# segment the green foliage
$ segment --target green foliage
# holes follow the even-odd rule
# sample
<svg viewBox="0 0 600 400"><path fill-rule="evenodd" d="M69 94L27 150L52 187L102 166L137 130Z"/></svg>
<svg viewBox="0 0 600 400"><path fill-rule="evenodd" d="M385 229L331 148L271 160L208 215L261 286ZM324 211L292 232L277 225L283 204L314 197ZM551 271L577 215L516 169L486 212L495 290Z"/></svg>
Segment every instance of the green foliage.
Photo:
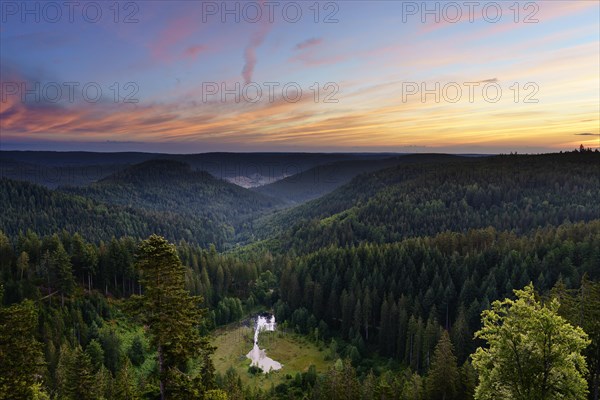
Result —
<svg viewBox="0 0 600 400"><path fill-rule="evenodd" d="M128 235L135 237L141 237L149 234L154 231L160 231L175 239L186 239L193 242L193 227L181 217L165 213L158 215L140 210L123 207L107 206L94 200L57 191L53 191L30 183L13 181L0 177L0 204L4 212L3 217L0 221L0 229L16 236L20 232L35 226L37 234L50 234L64 229L70 232L80 232L82 236L89 240L109 240L113 235L118 237Z"/></svg>
<svg viewBox="0 0 600 400"><path fill-rule="evenodd" d="M218 303L215 313L216 324L223 325L232 322L237 321L243 317L244 313L243 308L240 299L236 298L226 297Z"/></svg>
<svg viewBox="0 0 600 400"><path fill-rule="evenodd" d="M36 383L30 387L30 400L51 400L51 399L47 392L44 391L41 384L40 383Z"/></svg>
<svg viewBox="0 0 600 400"><path fill-rule="evenodd" d="M519 236L489 228L461 234L448 232L431 237L408 239L397 243L380 245L368 244L347 248L329 248L292 259L283 259L279 290L280 299L273 308L280 321L286 319L293 326L307 333L309 316L321 313L324 323L352 343L362 352L355 328L360 324L360 336L367 346L375 346L381 355L402 361L419 373L426 373L441 326L450 328L451 338L457 352L458 363L462 364L474 349L472 333L480 327L479 315L493 300L510 294L525 271L534 276L545 270L546 280L551 283L561 276L575 283L587 272L597 275L594 250L600 242L600 222L594 221L586 224L566 224L556 228L539 229L530 235ZM362 300L357 318L358 298L364 299L368 290L372 310L365 319ZM327 296L315 296L315 282L320 282L321 290ZM365 325L372 327L368 340ZM571 260L569 269L564 268L565 260Z"/></svg>
<svg viewBox="0 0 600 400"><path fill-rule="evenodd" d="M72 272L72 267L69 256L60 242L59 241L56 250L52 252L50 261L52 265L52 267L56 274L56 285L62 297L66 296L70 296L74 288L74 280Z"/></svg>
<svg viewBox="0 0 600 400"><path fill-rule="evenodd" d="M201 338L196 327L203 317L203 311L198 308L202 298L191 296L186 290L184 284L184 270L175 248L163 238L153 234L139 245L137 267L141 272L141 281L144 293L141 299L141 314L143 322L148 326L151 344L158 352L159 377L161 384L161 398L189 394L202 389L191 389L201 386L196 377L186 374L185 366L190 359L210 350L206 340Z"/></svg>
<svg viewBox="0 0 600 400"><path fill-rule="evenodd" d="M260 367L252 365L248 367L248 373L253 374L251 375L256 375L262 373L263 373L263 371Z"/></svg>
<svg viewBox="0 0 600 400"><path fill-rule="evenodd" d="M89 356L94 372L98 371L104 363L104 358L105 354L101 344L95 339L94 339L86 346L85 353Z"/></svg>
<svg viewBox="0 0 600 400"><path fill-rule="evenodd" d="M57 372L61 396L66 400L96 400L98 397L98 382L95 378L92 363L88 354L83 351L79 345L75 349L71 349L66 345L62 345L61 350L60 359Z"/></svg>
<svg viewBox="0 0 600 400"><path fill-rule="evenodd" d="M114 400L135 400L142 399L138 389L137 380L131 362L126 359L116 377L114 396Z"/></svg>
<svg viewBox="0 0 600 400"><path fill-rule="evenodd" d="M31 390L35 390L36 376L40 372L43 363L42 358L41 344L35 338L37 323L38 313L33 302L28 300L7 307L3 307L0 301L0 399L27 399L31 394ZM0 291L0 299L2 294Z"/></svg>
<svg viewBox="0 0 600 400"><path fill-rule="evenodd" d="M485 158L466 158L442 155L414 156L414 163L402 162L398 166L359 176L333 192L318 199L259 221L256 228L261 237L269 239L274 250L285 251L292 249L300 253L308 253L333 245L341 247L365 242L384 243L394 242L409 237L434 235L443 231L465 232L471 229L488 227L525 234L541 226L562 224L565 220L586 221L597 219L600 214L600 176L597 172L600 157L598 153L568 153L531 156L500 156Z"/></svg>
<svg viewBox="0 0 600 400"><path fill-rule="evenodd" d="M221 390L208 390L204 395L204 400L227 400L228 398L227 394Z"/></svg>
<svg viewBox="0 0 600 400"><path fill-rule="evenodd" d="M475 399L549 400L566 398L575 399L585 399L587 392L587 384L583 376L587 371L586 362L581 353L589 343L587 336L581 328L573 326L557 314L560 305L556 299L544 305L536 299L533 285L529 284L522 290L515 290L516 300L507 299L493 302L491 310L487 310L482 313L483 327L475 336L487 342L488 348L478 348L472 357L473 365L479 374L479 385L476 390Z"/></svg>
<svg viewBox="0 0 600 400"><path fill-rule="evenodd" d="M104 354L104 364L110 371L114 376L120 368L122 356L121 340L117 334L114 329L103 329L100 335L100 341L101 341Z"/></svg>
<svg viewBox="0 0 600 400"><path fill-rule="evenodd" d="M145 351L143 342L140 336L135 336L130 347L127 352L127 355L129 359L134 366L138 367L144 363L145 359Z"/></svg>
<svg viewBox="0 0 600 400"><path fill-rule="evenodd" d="M532 281L544 293L559 281L552 294L560 300L559 315L588 333L591 343L583 352L590 370L586 375L574 348L581 344L572 339L569 351L577 373L565 374L564 385L579 390L587 377L591 398L597 397L600 374L600 269L600 242L598 154L583 153L558 155L469 158L435 155L404 156L392 161L397 167L356 177L351 183L302 207L258 218L279 203L171 161L151 162L134 166L84 188L51 190L0 178L0 204L4 209L0 229L0 281L4 283L3 307L0 311L0 389L18 382L12 398L73 398L84 390L75 381L91 385L81 398L159 398L162 381L164 394L172 398L195 398L270 399L341 398L421 400L437 399L472 400L477 384L477 373L467 358L476 345L472 334L481 328L480 313L496 301ZM238 375L229 372L216 380L205 335L216 326L240 320L258 307L274 311L281 330L292 329L316 343L318 361L350 358L322 375L309 367L270 389L278 375L254 377L245 374L246 365L234 355L244 380L265 378L262 390L243 386ZM516 321L512 326L522 330L517 344L538 350L545 331ZM566 332L546 310L556 311L548 301L534 320L548 325L548 332ZM303 200L335 184L309 188L305 179L287 193ZM267 239L223 254L218 251L234 244L255 240L254 234ZM155 235L139 246L139 240L153 232L178 241L176 248ZM539 365L539 351L532 351L527 361ZM562 371L568 363L552 365ZM138 306L139 315L129 312Z"/></svg>
<svg viewBox="0 0 600 400"><path fill-rule="evenodd" d="M318 398L325 400L358 400L360 395L360 385L356 376L356 372L349 360L338 360L334 368L330 369L325 376L324 380L320 386L318 392Z"/></svg>
<svg viewBox="0 0 600 400"><path fill-rule="evenodd" d="M470 400L474 399L474 395L477 384L478 376L471 363L467 360L460 368L460 386L458 392L457 399L462 400Z"/></svg>
<svg viewBox="0 0 600 400"><path fill-rule="evenodd" d="M590 397L593 399L598 399L600 395L600 283L590 281L585 274L580 287L576 289L567 289L562 281L558 282L552 291L552 295L558 299L560 303L559 314L566 319L572 324L581 327L588 335L591 340L590 345L584 351L589 371L589 383ZM597 248L595 252L600 253L600 248Z"/></svg>
<svg viewBox="0 0 600 400"><path fill-rule="evenodd" d="M456 358L453 352L453 347L447 332L444 330L436 346L426 382L426 387L428 395L428 399L433 400L451 400L456 398L460 382L459 370L457 364Z"/></svg>
<svg viewBox="0 0 600 400"><path fill-rule="evenodd" d="M187 163L171 160L151 160L127 168L88 186L79 188L62 188L65 191L108 204L137 209L146 215L160 215L171 219L171 226L165 226L168 230L154 230L154 232L169 232L168 237L173 240L185 239L191 242L207 245L214 242L220 249L228 242L233 241L235 230L251 215L258 215L282 203L278 200L249 190L223 180L218 179L203 171L194 171ZM178 223L180 230L173 230L172 226L174 222Z"/></svg>

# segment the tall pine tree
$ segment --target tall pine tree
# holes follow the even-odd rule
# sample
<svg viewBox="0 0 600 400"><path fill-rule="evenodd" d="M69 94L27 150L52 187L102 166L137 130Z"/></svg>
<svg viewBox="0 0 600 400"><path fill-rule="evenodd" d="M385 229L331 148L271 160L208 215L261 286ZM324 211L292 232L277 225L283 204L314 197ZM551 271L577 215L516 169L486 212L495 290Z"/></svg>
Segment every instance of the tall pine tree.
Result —
<svg viewBox="0 0 600 400"><path fill-rule="evenodd" d="M426 383L428 399L433 400L450 400L455 398L460 381L460 376L456 357L453 352L453 347L449 337L448 332L444 330L435 348L429 372L427 378Z"/></svg>
<svg viewBox="0 0 600 400"><path fill-rule="evenodd" d="M6 307L2 306L3 289L0 284L0 399L26 399L31 397L31 392L35 383L35 378L42 365L42 356L41 345L34 336L38 321L37 311L33 302L28 300Z"/></svg>
<svg viewBox="0 0 600 400"><path fill-rule="evenodd" d="M191 375L187 368L188 361L206 352L212 351L206 339L201 338L197 327L202 321L204 311L197 308L202 301L201 297L191 296L184 286L185 270L177 254L175 247L162 237L153 235L139 245L137 264L144 292L139 301L143 321L148 327L151 345L157 350L161 399L183 396L192 397L199 395L207 388L203 388L201 377Z"/></svg>

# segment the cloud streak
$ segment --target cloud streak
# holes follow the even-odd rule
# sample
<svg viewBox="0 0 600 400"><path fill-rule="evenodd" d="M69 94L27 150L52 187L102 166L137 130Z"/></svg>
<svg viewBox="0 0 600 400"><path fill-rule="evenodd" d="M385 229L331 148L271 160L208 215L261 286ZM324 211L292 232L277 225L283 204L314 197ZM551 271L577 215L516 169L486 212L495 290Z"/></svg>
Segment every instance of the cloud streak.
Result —
<svg viewBox="0 0 600 400"><path fill-rule="evenodd" d="M304 49L316 46L322 43L323 42L323 38L311 38L297 44L294 48L296 50L304 50Z"/></svg>
<svg viewBox="0 0 600 400"><path fill-rule="evenodd" d="M188 58L194 59L195 58L201 53L207 50L207 47L203 45L194 45L196 46L191 46L186 49L184 53L184 56Z"/></svg>
<svg viewBox="0 0 600 400"><path fill-rule="evenodd" d="M257 48L261 46L271 29L272 25L267 19L261 19L258 25L258 29L252 34L249 42L244 51L244 59L245 63L242 70L242 76L246 84L251 83L257 62L257 56L256 54ZM260 0L261 8L264 4L264 0Z"/></svg>

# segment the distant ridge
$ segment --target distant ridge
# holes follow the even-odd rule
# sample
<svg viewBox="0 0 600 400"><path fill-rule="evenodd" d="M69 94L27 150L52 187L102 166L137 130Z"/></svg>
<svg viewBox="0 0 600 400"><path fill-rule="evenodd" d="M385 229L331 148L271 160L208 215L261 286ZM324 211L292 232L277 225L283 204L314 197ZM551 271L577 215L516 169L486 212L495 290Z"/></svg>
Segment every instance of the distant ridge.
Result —
<svg viewBox="0 0 600 400"><path fill-rule="evenodd" d="M101 153L93 152L20 151L0 151L1 171L2 176L12 179L33 182L52 188L60 186L87 186L127 167L148 161L163 160L179 161L189 164L194 171L206 171L215 177L248 187L271 183L290 175L296 174L314 167L339 161L362 160L374 160L393 157L395 154L381 153L295 153L291 152L279 153L266 152L260 153L231 153L221 152L190 154L179 154L124 152ZM3 160L12 160L10 163Z"/></svg>
<svg viewBox="0 0 600 400"><path fill-rule="evenodd" d="M207 232L216 237L216 242L220 244L232 240L237 230L252 217L265 214L271 210L282 207L283 203L279 200L263 194L257 193L217 178L206 172L193 170L190 165L182 161L167 159L154 159L127 167L86 187L60 187L61 191L89 198L102 203L141 210L151 213L168 213L176 215L201 229L205 227Z"/></svg>
<svg viewBox="0 0 600 400"><path fill-rule="evenodd" d="M170 159L153 159L127 167L120 171L114 173L98 181L98 184L111 184L118 183L141 184L146 183L147 180L152 180L158 182L177 180L218 180L205 171L193 171L190 165L184 162Z"/></svg>
<svg viewBox="0 0 600 400"><path fill-rule="evenodd" d="M435 154L411 154L381 159L357 160L345 160L318 166L267 185L256 187L254 191L276 197L292 204L300 204L320 197L349 182L358 175L391 167L400 164L438 162L444 162L463 159L463 156L446 154Z"/></svg>

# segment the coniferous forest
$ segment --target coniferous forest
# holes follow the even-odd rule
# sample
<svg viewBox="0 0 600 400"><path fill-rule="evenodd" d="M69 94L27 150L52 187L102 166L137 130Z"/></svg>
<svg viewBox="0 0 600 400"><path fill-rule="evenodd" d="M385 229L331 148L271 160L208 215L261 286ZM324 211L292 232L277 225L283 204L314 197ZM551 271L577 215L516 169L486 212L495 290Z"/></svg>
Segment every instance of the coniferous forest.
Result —
<svg viewBox="0 0 600 400"><path fill-rule="evenodd" d="M445 1L233 0L86 0L82 1L0 0L0 400L600 400L600 0Z"/></svg>
<svg viewBox="0 0 600 400"><path fill-rule="evenodd" d="M222 399L509 400L600 399L600 153L582 148L576 151L537 155L457 156L433 154L362 156L350 154L335 160L308 154L296 174L269 184L245 188L204 170L191 158L156 156L129 163L105 155L106 165L98 179L59 179L60 185L18 171L34 159L29 153L0 152L3 167L0 182L0 399ZM250 365L245 352L229 367L219 357L218 338L241 326L254 330L254 317L265 312L276 316L277 330L260 335L289 335L325 364L306 363L292 373L289 365L271 373ZM72 153L39 154L37 172L75 165ZM249 337L242 345L250 352L253 340ZM85 160L77 159L77 168L86 169ZM88 161L97 165L102 155Z"/></svg>

